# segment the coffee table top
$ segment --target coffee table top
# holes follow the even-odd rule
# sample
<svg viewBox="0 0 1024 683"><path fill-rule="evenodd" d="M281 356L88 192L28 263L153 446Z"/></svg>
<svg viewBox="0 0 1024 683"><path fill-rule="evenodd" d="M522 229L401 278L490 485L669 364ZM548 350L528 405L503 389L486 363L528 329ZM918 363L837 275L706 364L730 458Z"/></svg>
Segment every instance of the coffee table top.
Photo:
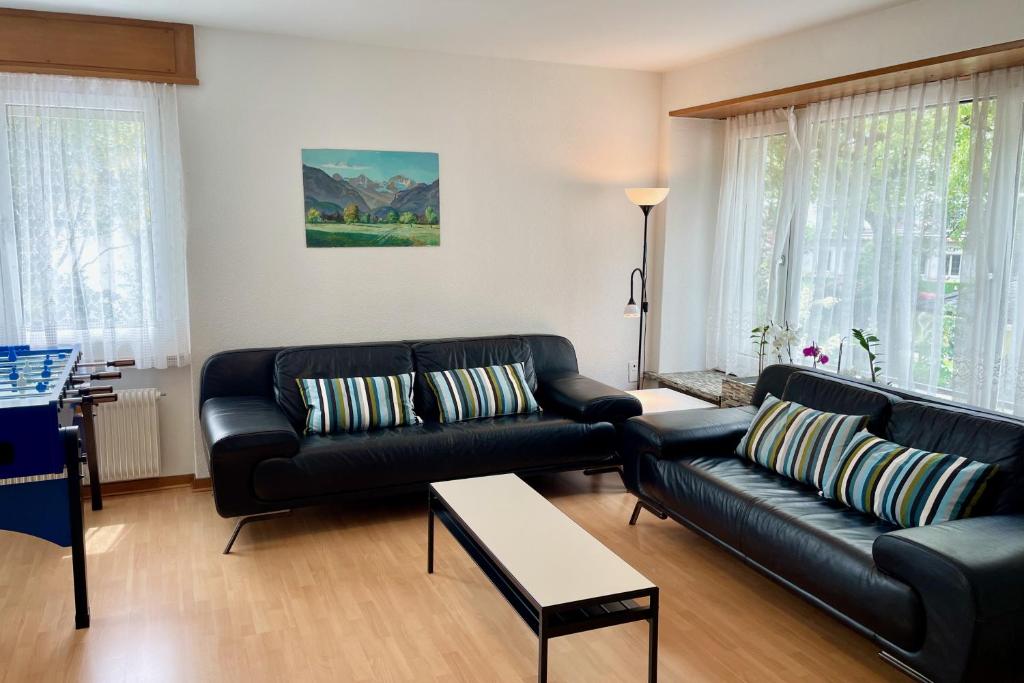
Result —
<svg viewBox="0 0 1024 683"><path fill-rule="evenodd" d="M641 403L644 414L649 414L682 410L710 408L717 408L717 405L678 391L666 388L656 388L654 389L631 390L627 392L637 398Z"/></svg>
<svg viewBox="0 0 1024 683"><path fill-rule="evenodd" d="M507 474L436 483L431 485L437 495L479 542L540 608L655 588L652 583L578 525L514 474Z"/></svg>

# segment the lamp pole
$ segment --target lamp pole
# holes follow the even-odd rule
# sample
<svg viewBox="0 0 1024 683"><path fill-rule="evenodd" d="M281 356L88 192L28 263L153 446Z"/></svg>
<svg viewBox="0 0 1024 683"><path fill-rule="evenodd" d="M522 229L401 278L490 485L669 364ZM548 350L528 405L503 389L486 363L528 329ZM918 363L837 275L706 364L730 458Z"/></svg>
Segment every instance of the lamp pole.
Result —
<svg viewBox="0 0 1024 683"><path fill-rule="evenodd" d="M669 188L627 188L626 193L630 201L640 208L644 216L642 263L640 268L634 268L630 276L630 298L623 314L627 317L639 317L639 324L637 358L637 389L642 389L644 370L643 366L646 319L649 307L646 291L648 273L647 264L649 216L653 208L664 200L669 192ZM633 297L635 278L636 274L640 274L641 288L639 305L637 305Z"/></svg>
<svg viewBox="0 0 1024 683"><path fill-rule="evenodd" d="M637 389L643 389L643 358L645 323L645 319L648 309L648 303L646 295L646 286L647 274L646 267L648 243L648 218L653 205L640 205L644 215L644 234L642 264L640 271L641 283L640 308L639 331L637 365Z"/></svg>

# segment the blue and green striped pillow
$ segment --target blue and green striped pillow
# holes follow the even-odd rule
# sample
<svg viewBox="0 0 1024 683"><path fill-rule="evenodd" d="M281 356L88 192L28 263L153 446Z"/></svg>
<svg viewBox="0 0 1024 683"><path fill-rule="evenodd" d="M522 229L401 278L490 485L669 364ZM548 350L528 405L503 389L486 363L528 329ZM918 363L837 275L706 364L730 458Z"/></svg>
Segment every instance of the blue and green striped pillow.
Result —
<svg viewBox="0 0 1024 683"><path fill-rule="evenodd" d="M423 422L415 413L412 398L413 372L400 375L327 379L323 378L296 379L307 410L305 433L316 433L323 434L368 431L372 429L416 424Z"/></svg>
<svg viewBox="0 0 1024 683"><path fill-rule="evenodd" d="M844 415L818 411L790 401L783 401L769 394L765 399L737 449L737 454L789 478L820 488L828 472L839 459L854 436L865 427L869 417Z"/></svg>
<svg viewBox="0 0 1024 683"><path fill-rule="evenodd" d="M424 376L438 403L440 421L445 423L487 417L537 412L541 410L526 381L523 362L513 364L475 368L427 372Z"/></svg>
<svg viewBox="0 0 1024 683"><path fill-rule="evenodd" d="M932 524L970 516L997 467L951 454L935 453L903 446L876 437L867 432L856 435L822 487L822 495L905 528Z"/></svg>

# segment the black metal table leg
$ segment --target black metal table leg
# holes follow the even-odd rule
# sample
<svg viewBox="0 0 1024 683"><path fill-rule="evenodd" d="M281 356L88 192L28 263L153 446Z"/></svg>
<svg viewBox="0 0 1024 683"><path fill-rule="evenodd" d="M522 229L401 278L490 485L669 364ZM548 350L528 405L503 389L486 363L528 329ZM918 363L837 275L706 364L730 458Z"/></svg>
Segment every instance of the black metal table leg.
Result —
<svg viewBox="0 0 1024 683"><path fill-rule="evenodd" d="M87 573L84 539L83 505L81 498L81 451L77 428L64 428L65 461L67 477L68 509L71 538L72 566L75 603L75 629L87 628L91 625L88 598Z"/></svg>
<svg viewBox="0 0 1024 683"><path fill-rule="evenodd" d="M433 500L434 496L432 491L428 493L428 543L427 566L428 575L433 573L434 559L434 519Z"/></svg>
<svg viewBox="0 0 1024 683"><path fill-rule="evenodd" d="M651 596L650 603L651 616L648 620L649 624L649 672L648 677L649 683L656 683L657 679L658 634L659 594L656 589Z"/></svg>
<svg viewBox="0 0 1024 683"><path fill-rule="evenodd" d="M545 633L545 616L542 609L539 625L538 636L538 646L539 650L538 657L538 683L546 683L547 679L548 657L548 639Z"/></svg>

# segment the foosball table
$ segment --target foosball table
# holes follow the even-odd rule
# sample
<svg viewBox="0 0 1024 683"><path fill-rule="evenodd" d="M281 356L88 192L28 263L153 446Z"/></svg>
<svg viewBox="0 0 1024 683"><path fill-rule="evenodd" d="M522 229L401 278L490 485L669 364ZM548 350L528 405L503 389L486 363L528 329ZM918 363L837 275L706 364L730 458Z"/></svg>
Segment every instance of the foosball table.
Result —
<svg viewBox="0 0 1024 683"><path fill-rule="evenodd" d="M89 627L89 616L81 492L82 465L88 463L93 510L102 509L102 497L97 465L94 409L95 405L118 400L111 385L98 385L93 382L120 378L120 371L104 369L134 365L134 360L82 363L79 346L33 349L27 346L0 346L0 529L28 534L72 549L76 628ZM79 418L68 416L77 411ZM88 458L83 454L82 439Z"/></svg>

